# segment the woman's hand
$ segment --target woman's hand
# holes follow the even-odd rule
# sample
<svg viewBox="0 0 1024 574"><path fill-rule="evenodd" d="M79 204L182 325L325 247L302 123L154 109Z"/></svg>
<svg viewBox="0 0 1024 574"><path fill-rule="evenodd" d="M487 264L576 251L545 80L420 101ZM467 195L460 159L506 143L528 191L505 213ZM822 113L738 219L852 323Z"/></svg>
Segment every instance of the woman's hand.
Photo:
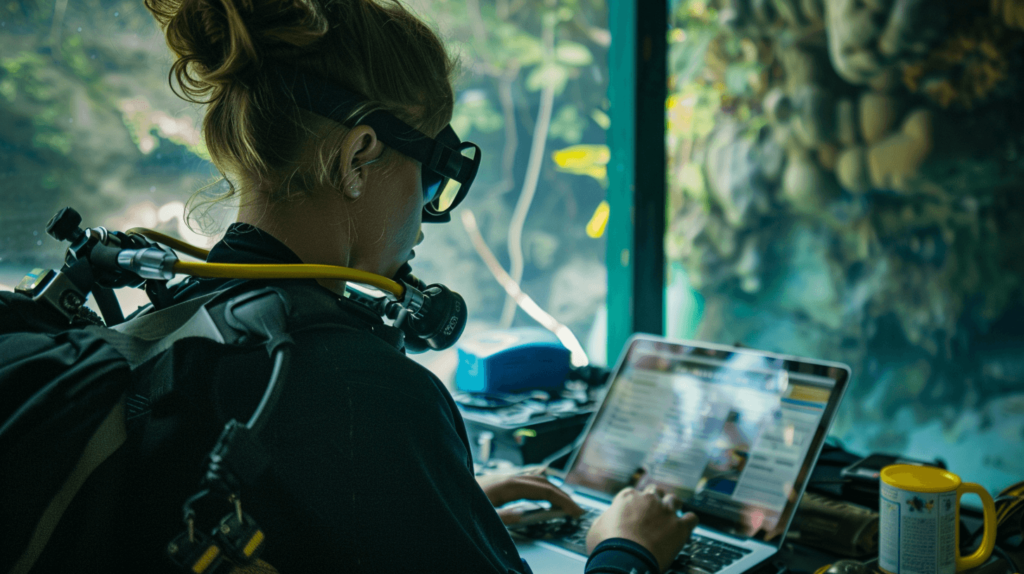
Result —
<svg viewBox="0 0 1024 574"><path fill-rule="evenodd" d="M544 500L550 502L553 508L561 509L574 518L580 516L585 512L566 493L551 483L544 476L530 475L482 475L475 478L494 507L499 507L511 502L522 499L535 500ZM516 523L520 517L520 511L513 510L504 511L499 509L498 514L504 524L509 525Z"/></svg>
<svg viewBox="0 0 1024 574"><path fill-rule="evenodd" d="M625 488L616 495L610 508L594 521L587 536L588 554L602 541L611 538L623 538L631 540L645 547L653 554L662 571L666 570L689 538L698 521L696 515L689 512L680 517L676 514L683 506L674 494L665 495L652 485L640 492L632 488Z"/></svg>

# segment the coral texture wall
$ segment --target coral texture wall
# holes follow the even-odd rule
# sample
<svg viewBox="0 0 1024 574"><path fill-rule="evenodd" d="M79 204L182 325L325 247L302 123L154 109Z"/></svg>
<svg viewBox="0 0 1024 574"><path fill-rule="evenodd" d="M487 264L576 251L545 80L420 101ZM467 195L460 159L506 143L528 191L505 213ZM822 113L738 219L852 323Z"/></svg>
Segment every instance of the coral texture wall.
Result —
<svg viewBox="0 0 1024 574"><path fill-rule="evenodd" d="M1020 0L725 0L710 3L683 0L675 4L670 38L669 159L669 322L671 333L847 361L856 375L835 432L857 449L968 458L992 487L1024 474L1024 463L1006 454L1024 440L1024 118L1021 108L1024 71L1024 3Z"/></svg>

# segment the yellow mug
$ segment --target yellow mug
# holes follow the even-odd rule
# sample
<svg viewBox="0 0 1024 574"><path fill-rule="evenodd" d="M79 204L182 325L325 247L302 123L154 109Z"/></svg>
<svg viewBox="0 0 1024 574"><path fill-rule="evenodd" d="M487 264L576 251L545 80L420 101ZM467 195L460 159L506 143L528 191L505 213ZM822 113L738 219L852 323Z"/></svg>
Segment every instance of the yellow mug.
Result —
<svg viewBox="0 0 1024 574"><path fill-rule="evenodd" d="M880 479L879 566L882 571L891 574L948 574L980 566L991 556L996 538L996 516L993 500L989 493L978 484L961 482L960 477L948 471L934 467L910 465L892 465L882 469ZM959 555L959 521L960 497L966 493L975 493L981 498L984 512L983 539L977 551L965 558Z"/></svg>

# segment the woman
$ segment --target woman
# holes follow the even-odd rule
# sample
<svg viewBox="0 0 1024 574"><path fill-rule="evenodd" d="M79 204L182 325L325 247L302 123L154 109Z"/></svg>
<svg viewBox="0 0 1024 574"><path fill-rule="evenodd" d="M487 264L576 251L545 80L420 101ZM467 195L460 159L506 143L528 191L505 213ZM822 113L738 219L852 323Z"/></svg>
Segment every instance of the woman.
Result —
<svg viewBox="0 0 1024 574"><path fill-rule="evenodd" d="M211 252L208 261L234 263L311 263L346 266L393 278L413 258L422 220L442 221L467 192L478 157L475 146L460 143L448 125L453 110L452 62L435 33L397 3L362 0L146 0L177 57L171 72L172 84L186 100L208 104L202 132L211 156L241 201L237 221ZM344 282L319 281L350 319L344 326L293 331L297 346L286 386L262 437L273 460L273 478L246 489L244 506L266 532L265 560L285 573L331 570L346 572L522 572L526 570L494 507L523 498L547 500L573 514L581 510L562 492L541 478L512 477L476 482L462 419L442 383L380 336L382 320L343 298ZM187 414L164 417L155 412L137 426L135 445L140 455L130 482L126 559L149 571L170 568L163 549L181 527L179 504L195 489L201 459L228 418L244 419L257 403L270 368L257 351L216 352L200 342L184 344L153 370L151 386L178 387ZM628 488L593 526L588 537L594 571L656 572L670 564L696 522L692 514L677 518L678 501L651 490L640 493ZM179 302L226 287L226 280L191 280L175 290ZM437 155L435 139L464 156ZM459 184L458 193L441 192L446 176Z"/></svg>

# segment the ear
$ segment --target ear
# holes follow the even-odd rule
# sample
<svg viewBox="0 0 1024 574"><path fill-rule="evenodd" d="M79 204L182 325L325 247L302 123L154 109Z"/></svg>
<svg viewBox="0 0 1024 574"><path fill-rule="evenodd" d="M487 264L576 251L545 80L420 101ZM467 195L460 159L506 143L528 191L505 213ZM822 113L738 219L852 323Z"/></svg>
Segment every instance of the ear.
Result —
<svg viewBox="0 0 1024 574"><path fill-rule="evenodd" d="M370 126L360 125L350 129L343 142L341 163L345 170L342 177L343 187L342 191L347 198L354 199L360 197L365 190L367 177L367 165L380 157L383 151L383 145L377 138L375 130Z"/></svg>

